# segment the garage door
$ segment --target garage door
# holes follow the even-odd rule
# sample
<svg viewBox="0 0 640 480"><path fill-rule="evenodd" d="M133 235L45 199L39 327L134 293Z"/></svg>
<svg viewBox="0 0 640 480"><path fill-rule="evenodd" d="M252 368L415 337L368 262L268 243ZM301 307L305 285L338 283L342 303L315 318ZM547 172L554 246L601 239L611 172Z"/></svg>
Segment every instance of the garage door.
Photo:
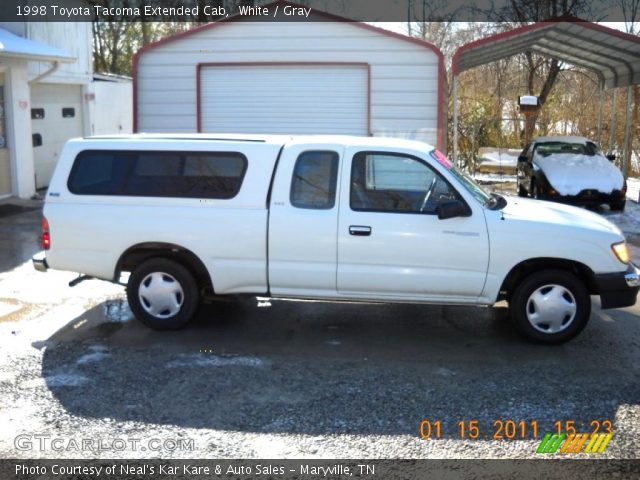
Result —
<svg viewBox="0 0 640 480"><path fill-rule="evenodd" d="M37 84L32 86L31 93L31 103L32 129L34 145L34 163L37 188L42 188L48 185L62 148L68 139L83 136L82 101L82 87L78 85Z"/></svg>
<svg viewBox="0 0 640 480"><path fill-rule="evenodd" d="M368 135L369 102L368 91L369 71L367 65L320 65L280 64L276 65L213 65L200 68L200 131L207 132L269 133L296 134L337 134Z"/></svg>

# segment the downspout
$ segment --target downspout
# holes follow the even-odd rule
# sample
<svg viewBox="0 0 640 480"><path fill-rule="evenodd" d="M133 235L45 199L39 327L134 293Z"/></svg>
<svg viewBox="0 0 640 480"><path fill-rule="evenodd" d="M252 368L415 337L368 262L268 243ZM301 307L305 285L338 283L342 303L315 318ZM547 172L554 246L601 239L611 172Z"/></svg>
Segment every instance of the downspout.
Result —
<svg viewBox="0 0 640 480"><path fill-rule="evenodd" d="M56 72L60 66L60 62L58 61L54 61L51 67L47 70L39 75L28 81L29 85L37 83L46 77Z"/></svg>
<svg viewBox="0 0 640 480"><path fill-rule="evenodd" d="M454 74L453 79L453 107L454 111L453 114L453 161L454 165L458 166L458 153L459 155L458 146L458 133L459 111L458 98L459 82L458 75Z"/></svg>

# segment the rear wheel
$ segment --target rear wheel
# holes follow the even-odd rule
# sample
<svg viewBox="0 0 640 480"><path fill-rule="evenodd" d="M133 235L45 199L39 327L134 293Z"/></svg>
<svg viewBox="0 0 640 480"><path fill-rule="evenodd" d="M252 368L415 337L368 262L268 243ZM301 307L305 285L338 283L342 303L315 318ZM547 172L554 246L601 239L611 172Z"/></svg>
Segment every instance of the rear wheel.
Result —
<svg viewBox="0 0 640 480"><path fill-rule="evenodd" d="M172 330L180 328L187 324L195 314L199 305L199 294L197 285L191 273L184 267L175 261L162 258L154 258L144 262L134 269L130 277L127 287L127 296L131 310L139 321L152 328L160 330Z"/></svg>
<svg viewBox="0 0 640 480"><path fill-rule="evenodd" d="M570 272L562 270L543 270L527 276L516 289L509 304L511 318L522 334L530 340L541 343L552 344L564 343L578 335L585 327L589 319L591 311L590 296L584 284L580 279Z"/></svg>

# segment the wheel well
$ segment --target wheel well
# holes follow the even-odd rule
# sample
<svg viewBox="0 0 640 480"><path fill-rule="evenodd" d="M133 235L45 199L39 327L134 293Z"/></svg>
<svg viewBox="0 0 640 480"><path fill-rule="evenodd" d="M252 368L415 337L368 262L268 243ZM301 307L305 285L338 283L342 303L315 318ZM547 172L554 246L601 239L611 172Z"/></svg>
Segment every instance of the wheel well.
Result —
<svg viewBox="0 0 640 480"><path fill-rule="evenodd" d="M555 270L566 270L574 273L577 277L583 281L590 294L597 294L597 288L594 273L589 267L579 262L564 259L552 258L536 258L522 261L511 269L505 278L500 289L497 300L508 300L517 286L523 278L537 271L552 269Z"/></svg>
<svg viewBox="0 0 640 480"><path fill-rule="evenodd" d="M114 274L114 280L119 280L122 272L131 272L139 264L151 258L160 257L170 259L179 263L190 271L201 290L210 287L213 291L213 284L209 272L199 257L189 250L178 245L168 243L156 242L148 242L135 245L126 250L121 256L117 264Z"/></svg>

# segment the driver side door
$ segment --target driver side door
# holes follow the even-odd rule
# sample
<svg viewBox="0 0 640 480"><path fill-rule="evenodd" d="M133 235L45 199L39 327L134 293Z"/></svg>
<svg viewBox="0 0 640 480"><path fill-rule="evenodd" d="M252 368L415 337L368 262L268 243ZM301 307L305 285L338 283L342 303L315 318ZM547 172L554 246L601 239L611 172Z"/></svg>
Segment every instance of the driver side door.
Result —
<svg viewBox="0 0 640 480"><path fill-rule="evenodd" d="M489 251L487 231L483 212L479 204L470 209L470 216L439 220L435 210L440 200L462 198L448 180L424 159L402 153L384 152L350 151L346 154L342 180L338 230L338 268L337 285L339 294L355 298L380 298L433 301L470 301L480 295L484 285L488 263Z"/></svg>

